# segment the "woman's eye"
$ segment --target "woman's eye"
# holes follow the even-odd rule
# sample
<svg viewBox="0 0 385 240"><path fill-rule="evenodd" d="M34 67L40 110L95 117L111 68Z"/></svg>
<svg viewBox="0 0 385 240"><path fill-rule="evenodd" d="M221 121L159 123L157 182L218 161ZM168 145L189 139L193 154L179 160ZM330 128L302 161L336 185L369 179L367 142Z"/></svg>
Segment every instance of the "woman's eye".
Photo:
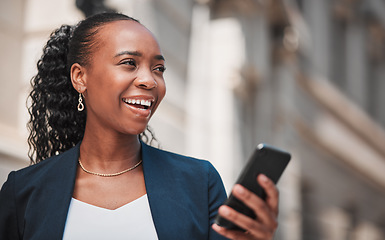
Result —
<svg viewBox="0 0 385 240"><path fill-rule="evenodd" d="M166 68L163 66L159 66L154 69L157 71L159 71L163 73L164 71L165 73Z"/></svg>
<svg viewBox="0 0 385 240"><path fill-rule="evenodd" d="M129 60L125 60L120 63L127 65L136 66L136 62L132 59L127 59Z"/></svg>

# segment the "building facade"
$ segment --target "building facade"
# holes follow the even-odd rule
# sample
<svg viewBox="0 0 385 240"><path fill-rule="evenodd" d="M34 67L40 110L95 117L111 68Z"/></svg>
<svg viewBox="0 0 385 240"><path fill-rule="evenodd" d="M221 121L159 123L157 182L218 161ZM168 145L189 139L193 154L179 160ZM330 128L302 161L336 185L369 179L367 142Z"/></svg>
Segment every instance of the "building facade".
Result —
<svg viewBox="0 0 385 240"><path fill-rule="evenodd" d="M228 192L253 149L260 142L270 143L292 152L292 160L279 182L280 196L279 228L275 238L284 240L311 239L354 239L377 240L385 238L385 136L385 96L385 23L385 3L380 0L139 0L99 0L95 11L103 6L120 11L138 19L153 32L159 41L167 64L166 79L167 95L150 123L163 149L210 160L219 171ZM74 24L85 16L73 0L6 0L0 2L0 47L3 53L0 57L0 110L0 181L4 182L9 171L28 165L26 140L28 115L26 108L29 81L36 71L36 63L50 32L64 23Z"/></svg>

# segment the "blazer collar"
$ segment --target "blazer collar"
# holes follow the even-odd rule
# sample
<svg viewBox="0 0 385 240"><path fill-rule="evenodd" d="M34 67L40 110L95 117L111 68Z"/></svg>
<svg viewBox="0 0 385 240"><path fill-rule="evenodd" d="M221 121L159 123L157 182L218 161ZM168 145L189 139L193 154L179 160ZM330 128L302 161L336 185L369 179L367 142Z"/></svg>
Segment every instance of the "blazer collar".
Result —
<svg viewBox="0 0 385 240"><path fill-rule="evenodd" d="M45 161L52 161L56 160L53 167L50 168L49 176L54 176L55 181L48 181L44 183L49 194L48 201L45 201L45 206L40 207L48 209L49 214L46 214L43 221L48 225L44 226L46 230L45 234L51 239L61 239L63 235L69 207L72 197L75 183L77 166L77 160L79 156L79 150L80 142L75 147L56 157L58 158Z"/></svg>
<svg viewBox="0 0 385 240"><path fill-rule="evenodd" d="M189 213L182 198L181 199L177 198L179 189L176 189L175 180L173 177L172 171L176 170L170 162L170 156L165 152L142 143L142 151L143 167L145 183L148 198L152 216L157 233L159 239L173 239L177 236L183 236L184 229L189 225L184 221L181 220L181 216L184 216Z"/></svg>
<svg viewBox="0 0 385 240"><path fill-rule="evenodd" d="M169 173L176 169L170 169L170 164L167 164L169 156L162 151L147 145L141 141L143 165L145 184L148 198L152 216L157 233L159 239L170 239L181 234L172 229L184 229L185 223L180 220L180 214L184 212L183 202L179 199L175 199L175 190L173 189L174 181ZM57 194L51 194L50 199L45 207L52 210L45 218L47 225L54 224L55 226L47 227L47 232L53 231L47 236L52 236L52 239L61 239L63 235L64 231L70 203L72 198L75 184L77 166L80 148L80 142L75 147L60 155L59 155L54 167L51 168L51 172L57 181L47 183L47 187L52 188Z"/></svg>
<svg viewBox="0 0 385 240"><path fill-rule="evenodd" d="M167 175L168 169L165 169L164 163L167 161L166 156L160 151L141 142L141 148L143 163L143 167L146 189L150 207L154 223L157 233L159 239L172 239L172 235L170 232L170 224L178 223L177 216L170 214L168 207L177 205L176 200L172 198L173 194L168 190L172 184ZM57 190L53 191L59 194L51 194L47 208L52 209L52 214L47 215L45 221L48 225L53 224L57 225L48 229L56 229L48 235L54 239L61 239L65 229L65 225L71 200L73 195L76 177L76 172L78 165L77 159L79 158L80 146L79 142L75 147L58 156L60 159L57 160L51 172L57 181L48 183L49 187Z"/></svg>
<svg viewBox="0 0 385 240"><path fill-rule="evenodd" d="M163 182L165 178L163 177L165 170L162 165L163 159L164 157L158 151L142 142L141 141L142 150L141 148L142 153L143 167L144 176L146 189L150 207L152 216L157 233L159 239L167 239L167 230L164 226L164 217L170 214L161 206L169 202L169 195L166 191L167 187L163 185L168 184Z"/></svg>

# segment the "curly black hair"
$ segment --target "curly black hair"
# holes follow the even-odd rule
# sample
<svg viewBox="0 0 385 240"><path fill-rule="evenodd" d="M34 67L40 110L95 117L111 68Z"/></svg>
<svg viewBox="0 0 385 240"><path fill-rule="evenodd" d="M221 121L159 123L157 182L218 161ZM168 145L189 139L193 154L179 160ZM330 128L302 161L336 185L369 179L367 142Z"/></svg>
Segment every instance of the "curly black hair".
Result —
<svg viewBox="0 0 385 240"><path fill-rule="evenodd" d="M37 163L49 157L70 149L82 140L84 134L86 121L86 110L78 113L77 108L79 93L73 88L70 77L70 68L74 63L78 63L82 65L87 65L93 49L97 43L95 37L100 27L107 23L115 21L126 20L139 22L138 20L119 13L100 13L79 22L76 26L64 25L52 32L48 41L43 49L43 53L37 64L38 73L31 80L32 90L29 95L31 105L27 108L31 118L28 123L28 128L30 132L28 139L29 149L28 155L32 164ZM147 132L141 134L141 140L151 144L156 140L151 130L147 127Z"/></svg>

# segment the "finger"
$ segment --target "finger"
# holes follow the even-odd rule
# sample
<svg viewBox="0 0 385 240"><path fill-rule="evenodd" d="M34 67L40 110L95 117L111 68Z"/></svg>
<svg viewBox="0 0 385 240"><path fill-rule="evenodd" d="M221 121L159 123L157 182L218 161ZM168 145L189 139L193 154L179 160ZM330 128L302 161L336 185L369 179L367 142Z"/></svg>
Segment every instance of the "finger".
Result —
<svg viewBox="0 0 385 240"><path fill-rule="evenodd" d="M265 201L264 201L252 192L240 185L238 184L234 186L233 192L232 192L235 197L241 201L247 206L254 211L254 213L258 216L258 220L272 230L276 229L277 225L276 217L275 212L272 211Z"/></svg>
<svg viewBox="0 0 385 240"><path fill-rule="evenodd" d="M240 231L236 231L227 229L217 225L218 224L213 224L212 227L216 232L225 237L230 239L243 240L247 240L252 239L251 236L248 236L244 233Z"/></svg>
<svg viewBox="0 0 385 240"><path fill-rule="evenodd" d="M238 212L230 207L225 205L222 205L218 210L218 212L221 216L234 223L238 226L247 231L254 236L260 238L265 238L271 234L274 230L274 229L267 228L266 226L247 216ZM237 231L234 232L238 232L242 233L243 232Z"/></svg>
<svg viewBox="0 0 385 240"><path fill-rule="evenodd" d="M263 187L266 193L266 197L265 201L266 203L274 213L276 217L278 214L279 194L278 190L275 185L267 176L263 174L259 174L257 180L258 178L258 183Z"/></svg>

